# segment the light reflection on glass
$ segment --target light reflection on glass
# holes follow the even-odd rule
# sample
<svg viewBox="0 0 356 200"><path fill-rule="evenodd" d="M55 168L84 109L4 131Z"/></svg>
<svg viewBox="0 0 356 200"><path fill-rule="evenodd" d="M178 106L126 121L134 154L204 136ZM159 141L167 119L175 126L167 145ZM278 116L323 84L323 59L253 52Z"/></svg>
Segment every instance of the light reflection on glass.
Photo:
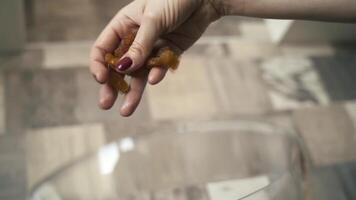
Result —
<svg viewBox="0 0 356 200"><path fill-rule="evenodd" d="M34 200L42 200L46 199L53 200L62 200L62 199L57 192L55 188L50 184L45 183L45 184L36 190L31 199Z"/></svg>
<svg viewBox="0 0 356 200"><path fill-rule="evenodd" d="M114 143L106 146L100 149L98 153L99 164L100 172L103 175L107 175L112 173L115 167L119 160L120 156L120 152L116 143Z"/></svg>
<svg viewBox="0 0 356 200"><path fill-rule="evenodd" d="M126 137L128 138L123 138L119 143L120 150L123 152L133 151L131 150L133 150L135 145L134 146L134 142L132 138L130 137Z"/></svg>
<svg viewBox="0 0 356 200"><path fill-rule="evenodd" d="M124 138L116 143L110 144L100 149L98 153L98 157L100 173L103 175L108 175L112 173L114 171L115 167L119 161L120 157L120 153L128 152L133 150L135 146L134 141L131 137L126 137L128 138Z"/></svg>
<svg viewBox="0 0 356 200"><path fill-rule="evenodd" d="M260 176L230 180L225 181L213 182L207 184L207 189L209 196L211 200L221 200L240 199L248 195L269 185L270 183L268 176L264 175L260 175ZM262 191L258 194L257 194L255 199L264 200L270 199L265 192Z"/></svg>

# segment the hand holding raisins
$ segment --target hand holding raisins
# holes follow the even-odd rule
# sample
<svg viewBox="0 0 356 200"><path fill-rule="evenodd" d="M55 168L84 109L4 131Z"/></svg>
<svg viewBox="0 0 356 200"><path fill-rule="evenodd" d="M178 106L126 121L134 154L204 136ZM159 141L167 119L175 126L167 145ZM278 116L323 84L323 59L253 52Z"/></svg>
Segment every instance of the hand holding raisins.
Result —
<svg viewBox="0 0 356 200"><path fill-rule="evenodd" d="M105 54L105 63L109 71L109 78L108 82L112 88L117 90L120 93L125 94L130 91L130 87L125 79L125 75L119 72L117 72L116 67L118 64L120 59L128 50L132 44L137 34L133 32L125 36L121 41L117 49L113 52ZM145 63L143 67L152 68L154 67L175 70L178 68L179 62L179 57L176 52L175 52L169 47L163 47L155 51L153 51Z"/></svg>
<svg viewBox="0 0 356 200"><path fill-rule="evenodd" d="M118 96L118 92L110 83L109 78L111 73L109 73L110 69L106 68L105 55L114 52L115 50L125 52L121 58L113 62L113 69L117 72L131 76L130 88L125 96L120 112L124 116L129 116L134 112L140 101L147 81L151 84L157 84L164 78L168 68L152 66L152 64L159 60L147 60L153 51L158 51L163 48L167 48L171 49L177 54L181 54L198 40L210 23L220 17L209 0L135 0L118 12L118 13L106 27L100 35L94 45L91 52L91 71L95 78L99 83L103 84L100 93L100 100L99 105L104 109L110 109L114 104ZM133 32L137 32L136 36L133 40L131 45L126 49L118 49L121 42L125 42L123 38ZM165 51L166 55L173 55L169 51ZM151 64L150 68L143 66ZM116 79L121 78L117 76Z"/></svg>

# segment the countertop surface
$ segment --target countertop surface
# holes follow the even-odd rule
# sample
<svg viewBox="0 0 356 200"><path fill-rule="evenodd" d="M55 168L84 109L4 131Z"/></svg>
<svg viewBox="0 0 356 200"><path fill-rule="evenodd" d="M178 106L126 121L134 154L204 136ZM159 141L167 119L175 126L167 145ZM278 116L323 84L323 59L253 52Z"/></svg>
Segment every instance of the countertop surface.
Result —
<svg viewBox="0 0 356 200"><path fill-rule="evenodd" d="M315 195L312 199L334 199L347 200L356 199L355 189L356 129L356 47L351 45L317 44L285 44L277 46L270 41L266 27L262 20L238 17L229 17L213 24L200 41L183 55L180 67L175 73L169 73L164 81L158 86L148 86L139 108L131 118L121 118L118 113L121 96L114 109L102 112L97 106L99 85L92 79L88 69L88 52L93 41L110 18L126 1L76 0L78 1L31 0L26 3L27 16L28 42L23 52L17 55L3 55L0 59L0 199L22 199L30 187L55 170L87 153L98 150L102 145L124 138L148 133L154 130L169 130L171 126L181 122L191 122L205 120L221 120L244 119L265 121L290 130L300 138L308 152L308 160L314 168L312 181L319 191L324 191L321 196Z"/></svg>

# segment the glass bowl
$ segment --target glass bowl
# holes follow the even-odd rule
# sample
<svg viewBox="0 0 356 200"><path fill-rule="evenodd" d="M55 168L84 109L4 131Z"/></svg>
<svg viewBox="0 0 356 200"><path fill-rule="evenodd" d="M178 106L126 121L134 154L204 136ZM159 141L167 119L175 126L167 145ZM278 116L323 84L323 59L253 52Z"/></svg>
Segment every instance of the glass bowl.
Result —
<svg viewBox="0 0 356 200"><path fill-rule="evenodd" d="M187 123L177 125L173 131L158 131L148 134L124 138L104 146L97 152L83 157L61 168L37 184L27 198L31 200L62 200L73 199L77 200L116 199L132 200L139 199L164 199L181 200L186 199L235 200L239 199L250 200L297 200L304 199L303 182L305 178L305 161L303 151L297 137L291 132L263 122L230 120L226 121Z"/></svg>

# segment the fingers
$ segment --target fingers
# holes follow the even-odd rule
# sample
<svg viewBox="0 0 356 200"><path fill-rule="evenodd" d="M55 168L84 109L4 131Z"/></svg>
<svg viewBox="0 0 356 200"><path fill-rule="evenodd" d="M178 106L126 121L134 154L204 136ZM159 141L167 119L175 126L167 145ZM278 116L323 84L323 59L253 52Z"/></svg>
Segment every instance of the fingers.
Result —
<svg viewBox="0 0 356 200"><path fill-rule="evenodd" d="M108 75L108 71L105 66L105 62L104 57L107 52L112 52L116 49L120 42L122 37L136 27L137 25L136 21L140 13L133 14L131 17L127 17L127 14L125 14L134 8L140 10L144 5L139 1L134 1L119 12L118 13L103 30L95 42L91 50L90 57L90 68L91 72L96 79L99 83L103 83L107 81Z"/></svg>
<svg viewBox="0 0 356 200"><path fill-rule="evenodd" d="M124 101L120 110L120 114L125 117L131 116L134 111L135 111L141 100L147 81L148 70L142 69L135 73L131 79L130 90L125 96Z"/></svg>
<svg viewBox="0 0 356 200"><path fill-rule="evenodd" d="M133 72L142 66L151 52L162 31L160 30L159 25L158 18L149 16L143 16L141 22L140 28L139 28L135 39L129 50L123 57L118 65L118 70L121 72L128 73L128 74Z"/></svg>
<svg viewBox="0 0 356 200"><path fill-rule="evenodd" d="M151 85L155 85L161 82L165 77L168 71L168 69L164 67L160 67L158 66L151 69L148 77L148 81ZM184 52L179 47L170 41L166 39L159 39L156 43L154 49L156 49L158 51L163 48L166 47L168 47L172 49L177 55L180 55Z"/></svg>
<svg viewBox="0 0 356 200"><path fill-rule="evenodd" d="M148 80L148 81L151 85L155 85L161 82L164 78L168 70L166 69L168 68L157 67L155 67L151 69L149 73Z"/></svg>
<svg viewBox="0 0 356 200"><path fill-rule="evenodd" d="M100 90L99 99L99 107L100 107L105 110L107 110L111 108L114 104L117 98L118 94L117 90L115 90L107 83L103 85L102 86Z"/></svg>
<svg viewBox="0 0 356 200"><path fill-rule="evenodd" d="M120 39L114 29L113 30L109 24L103 31L98 38L94 44L91 50L90 57L90 68L91 72L96 79L99 83L105 83L108 77L108 71L105 66L105 62L104 57L107 52L110 52L114 50L120 41Z"/></svg>
<svg viewBox="0 0 356 200"><path fill-rule="evenodd" d="M111 52L115 47L119 43L120 39L114 31L113 29L107 28L101 33L101 34L98 39L94 44L91 51L90 56L90 70L93 75L99 83L104 83L107 81L108 75L108 71L106 67L105 66L105 62L104 57L107 52Z"/></svg>

